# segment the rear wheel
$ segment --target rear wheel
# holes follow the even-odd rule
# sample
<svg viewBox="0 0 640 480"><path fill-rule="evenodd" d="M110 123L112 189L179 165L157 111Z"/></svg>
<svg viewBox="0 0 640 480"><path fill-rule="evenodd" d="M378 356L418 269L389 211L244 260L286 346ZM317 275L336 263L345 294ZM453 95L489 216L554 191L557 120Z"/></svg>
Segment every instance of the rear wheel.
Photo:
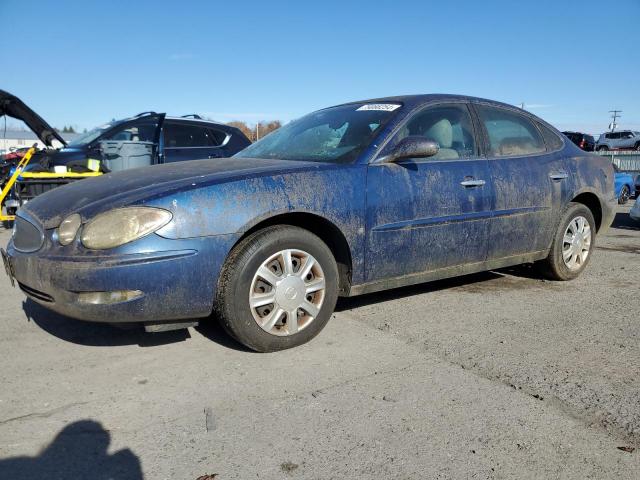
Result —
<svg viewBox="0 0 640 480"><path fill-rule="evenodd" d="M338 294L338 272L335 260L329 248L318 237L306 230L297 227L280 225L266 228L249 236L237 245L227 259L218 285L215 309L224 328L238 341L251 349L262 352L276 351L300 345L312 339L323 329L333 312Z"/></svg>
<svg viewBox="0 0 640 480"><path fill-rule="evenodd" d="M640 142L638 142L635 146L635 150L638 151L640 151Z"/></svg>
<svg viewBox="0 0 640 480"><path fill-rule="evenodd" d="M570 280L579 276L588 263L595 245L595 221L592 213L585 205L577 203L570 203L563 214L555 235L551 249L548 256L541 265L545 274L550 278L556 280Z"/></svg>
<svg viewBox="0 0 640 480"><path fill-rule="evenodd" d="M623 185L620 193L618 198L618 202L621 206L622 205L626 204L629 200L630 196L630 189L627 185Z"/></svg>

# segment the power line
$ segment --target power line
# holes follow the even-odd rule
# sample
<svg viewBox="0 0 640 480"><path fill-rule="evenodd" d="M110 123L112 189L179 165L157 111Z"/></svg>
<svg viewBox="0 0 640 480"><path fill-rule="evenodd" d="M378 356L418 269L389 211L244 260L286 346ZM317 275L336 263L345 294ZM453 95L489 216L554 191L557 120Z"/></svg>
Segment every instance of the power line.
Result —
<svg viewBox="0 0 640 480"><path fill-rule="evenodd" d="M613 110L608 112L612 114L611 116L613 120L609 126L610 132L614 132L617 125L616 120L622 116L619 114L623 112L620 110Z"/></svg>

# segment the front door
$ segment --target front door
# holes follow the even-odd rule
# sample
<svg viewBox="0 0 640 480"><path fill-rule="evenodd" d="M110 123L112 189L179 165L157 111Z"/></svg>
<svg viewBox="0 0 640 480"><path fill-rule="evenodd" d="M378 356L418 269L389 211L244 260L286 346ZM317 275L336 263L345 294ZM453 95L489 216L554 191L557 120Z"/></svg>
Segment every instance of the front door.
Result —
<svg viewBox="0 0 640 480"><path fill-rule="evenodd" d="M481 127L484 131L487 156L494 194L493 215L490 225L488 259L492 260L548 250L556 226L563 197L566 193L568 177L563 157L558 150L546 145L538 126L526 116L514 110L485 105L475 105ZM547 136L556 135L549 131Z"/></svg>
<svg viewBox="0 0 640 480"><path fill-rule="evenodd" d="M102 160L110 171L117 171L146 166L158 163L159 151L159 139L161 127L165 114L154 114L142 114L134 119L121 124L104 133L90 148L97 148L101 153Z"/></svg>
<svg viewBox="0 0 640 480"><path fill-rule="evenodd" d="M489 218L491 214L491 186L486 159L480 157L474 127L468 107L465 103L452 104L440 104L426 108L411 116L383 151L382 156L389 152L399 140L409 135L420 135L438 143L440 147L438 154L428 158L404 159L395 163L370 164L368 168L367 187L367 245L366 274L368 282L420 273L460 265L484 261L487 253L487 235Z"/></svg>

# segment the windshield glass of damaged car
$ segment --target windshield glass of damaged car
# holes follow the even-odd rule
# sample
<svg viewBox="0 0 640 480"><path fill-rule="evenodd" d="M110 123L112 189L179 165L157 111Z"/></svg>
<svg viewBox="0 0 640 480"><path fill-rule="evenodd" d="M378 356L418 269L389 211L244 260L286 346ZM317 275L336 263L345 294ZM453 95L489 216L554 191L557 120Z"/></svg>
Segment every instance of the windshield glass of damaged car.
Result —
<svg viewBox="0 0 640 480"><path fill-rule="evenodd" d="M85 145L91 142L96 139L104 132L111 127L111 124L106 124L94 128L87 132L81 134L68 143L68 147L73 147Z"/></svg>
<svg viewBox="0 0 640 480"><path fill-rule="evenodd" d="M241 157L264 158L340 163L352 163L369 144L381 129L397 112L401 108L401 104L349 104L317 111L290 123L263 138L235 156Z"/></svg>

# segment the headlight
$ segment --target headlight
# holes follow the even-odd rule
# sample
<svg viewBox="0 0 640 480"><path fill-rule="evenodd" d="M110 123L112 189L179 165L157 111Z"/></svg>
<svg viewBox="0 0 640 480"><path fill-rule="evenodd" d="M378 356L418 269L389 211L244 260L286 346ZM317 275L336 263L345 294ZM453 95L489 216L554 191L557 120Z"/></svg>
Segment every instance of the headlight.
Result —
<svg viewBox="0 0 640 480"><path fill-rule="evenodd" d="M68 245L73 242L76 236L78 230L81 224L81 218L79 214L73 214L68 216L62 221L57 230L57 234L59 243L64 246Z"/></svg>
<svg viewBox="0 0 640 480"><path fill-rule="evenodd" d="M84 246L91 249L109 249L125 244L149 234L159 229L165 225L172 219L172 215L169 211L157 208L145 207L128 207L113 210L99 215L85 225L82 232L81 240Z"/></svg>

